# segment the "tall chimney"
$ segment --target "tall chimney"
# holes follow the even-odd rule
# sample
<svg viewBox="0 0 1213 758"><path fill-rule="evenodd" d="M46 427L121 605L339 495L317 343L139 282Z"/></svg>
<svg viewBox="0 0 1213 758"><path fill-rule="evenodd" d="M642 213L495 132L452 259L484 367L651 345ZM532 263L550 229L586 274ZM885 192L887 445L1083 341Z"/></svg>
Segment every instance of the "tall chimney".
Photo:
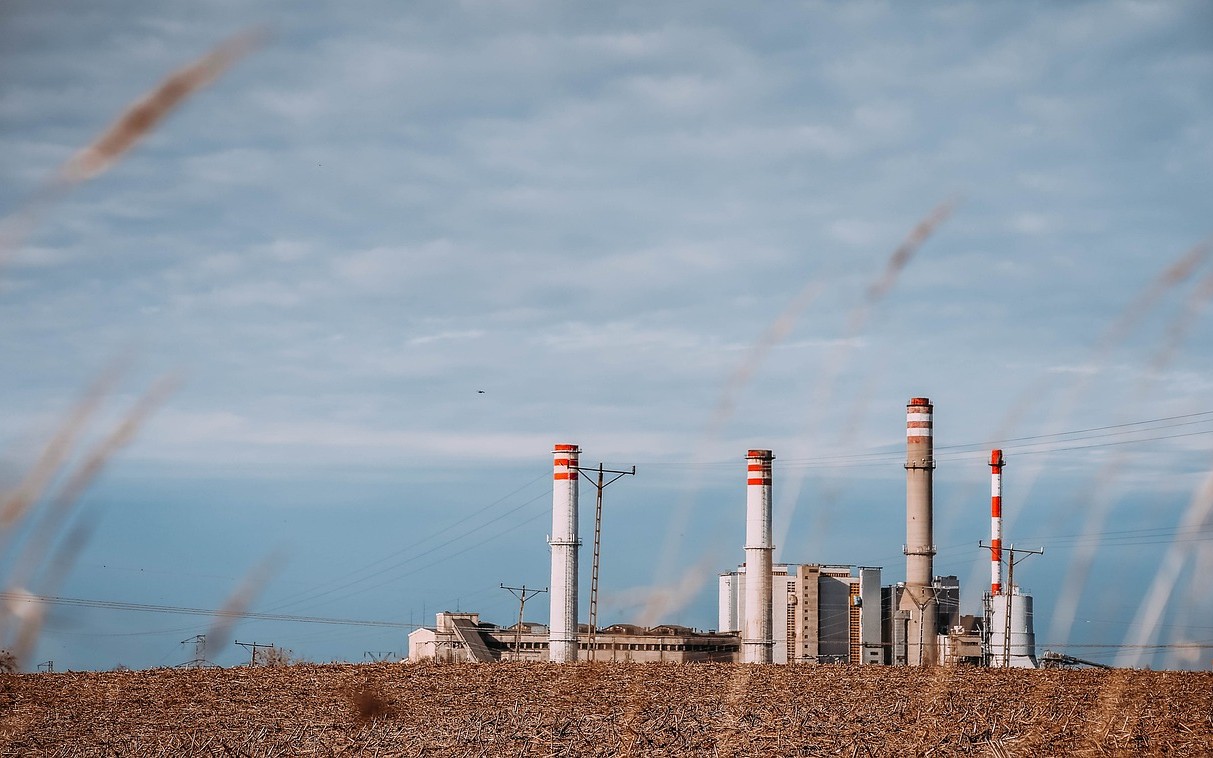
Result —
<svg viewBox="0 0 1213 758"><path fill-rule="evenodd" d="M912 627L907 642L910 652L909 663L919 665L934 665L936 656L937 606L932 585L934 556L932 482L934 463L933 454L933 407L928 398L912 398L907 405L906 508L906 594L909 603L903 602L903 609L911 612Z"/></svg>
<svg viewBox="0 0 1213 758"><path fill-rule="evenodd" d="M550 616L549 621L549 661L559 663L573 662L577 659L578 641L578 551L581 543L578 537L578 521L579 447L571 444L559 444L554 446L553 507L553 524L549 543L551 550Z"/></svg>
<svg viewBox="0 0 1213 758"><path fill-rule="evenodd" d="M991 450L990 466L991 472L991 595L996 596L1000 594L1002 589L1002 574L1001 567L1002 552L1001 548L1002 528L1002 512L1001 514L1003 455L1000 449Z"/></svg>
<svg viewBox="0 0 1213 758"><path fill-rule="evenodd" d="M773 651L772 582L772 463L774 456L770 450L749 450L747 454L747 475L745 615L741 650L743 663L771 663Z"/></svg>

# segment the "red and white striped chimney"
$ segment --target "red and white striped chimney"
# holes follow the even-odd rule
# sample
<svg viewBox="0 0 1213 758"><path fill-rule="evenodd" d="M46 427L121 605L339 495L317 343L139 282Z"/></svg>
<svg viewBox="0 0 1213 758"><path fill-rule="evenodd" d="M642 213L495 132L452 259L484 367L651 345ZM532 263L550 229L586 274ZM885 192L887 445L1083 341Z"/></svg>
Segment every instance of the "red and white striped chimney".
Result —
<svg viewBox="0 0 1213 758"><path fill-rule="evenodd" d="M990 462L991 472L991 596L998 596L1002 590L1002 551L1001 547L1002 535L1002 473L1004 461L1001 449L996 449L991 452Z"/></svg>
<svg viewBox="0 0 1213 758"><path fill-rule="evenodd" d="M742 663L771 663L773 659L772 553L772 462L774 458L771 450L748 450L747 455L747 505L745 554L746 558L745 583L745 619L742 634Z"/></svg>
<svg viewBox="0 0 1213 758"><path fill-rule="evenodd" d="M579 446L570 444L558 444L554 446L553 505L553 524L549 543L551 550L550 616L549 621L549 661L559 663L573 662L577 659L578 641L578 551L579 547L578 522Z"/></svg>

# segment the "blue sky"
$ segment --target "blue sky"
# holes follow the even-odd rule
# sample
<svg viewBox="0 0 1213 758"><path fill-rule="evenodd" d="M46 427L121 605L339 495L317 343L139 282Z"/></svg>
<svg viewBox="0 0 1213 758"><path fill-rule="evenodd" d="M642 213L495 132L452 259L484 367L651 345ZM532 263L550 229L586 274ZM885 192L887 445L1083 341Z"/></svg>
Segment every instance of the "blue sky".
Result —
<svg viewBox="0 0 1213 758"><path fill-rule="evenodd" d="M777 560L884 565L888 582L904 578L903 415L908 397L932 397L937 425L937 572L960 575L971 612L989 575L976 541L988 538L988 448L1005 447L1009 541L1047 549L1017 574L1036 595L1040 643L1120 643L1211 459L1213 400L1209 319L1184 316L1211 265L1166 292L1106 351L1094 346L1164 268L1213 233L1208 200L1213 194L1213 10L1203 3L771 3L757 11L723 3L616 3L607 8L555 2L159 3L133 1L100 5L9 2L0 17L0 210L17 215L50 174L171 71L253 25L269 29L264 45L186 103L120 163L48 209L0 270L0 476L14 484L89 384L112 363L134 356L91 430L102 435L159 375L180 374L183 383L79 502L92 535L56 596L215 609L266 560L275 566L254 610L411 624L458 605L507 624L517 608L498 583L546 586L551 444L580 443L584 462L639 468L607 492L602 621L634 621L655 592L671 596L662 620L714 627L715 575L742 561L744 450L756 446L776 451ZM208 630L206 618L56 606L35 655L62 668L171 665L193 656L179 641ZM404 630L246 620L233 631L322 661L404 648ZM1095 508L1106 536L1065 640L1048 636L1058 592ZM726 421L712 423L733 374L796 295L814 283L821 291L754 370ZM1195 590L1190 559L1158 645L1213 639L1213 608ZM864 306L891 253L930 210L952 198L957 205L878 302ZM1208 666L1209 649L1188 660L1165 648L1146 663ZM1195 531L1182 544L1207 553L1208 531ZM244 651L226 647L215 660L234 664ZM1046 437L1155 419L1172 421Z"/></svg>

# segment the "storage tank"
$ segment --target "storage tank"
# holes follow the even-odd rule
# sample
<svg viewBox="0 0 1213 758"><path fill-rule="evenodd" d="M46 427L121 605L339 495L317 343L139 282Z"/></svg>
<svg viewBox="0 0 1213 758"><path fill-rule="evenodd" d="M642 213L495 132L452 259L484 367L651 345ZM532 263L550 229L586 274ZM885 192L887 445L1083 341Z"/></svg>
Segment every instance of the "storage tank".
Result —
<svg viewBox="0 0 1213 758"><path fill-rule="evenodd" d="M1018 588L1012 588L1012 592L990 596L990 624L989 643L990 667L1039 668L1036 656L1033 614L1033 599L1031 595L1019 594ZM1007 634L1007 608L1010 604L1010 645L1006 646Z"/></svg>

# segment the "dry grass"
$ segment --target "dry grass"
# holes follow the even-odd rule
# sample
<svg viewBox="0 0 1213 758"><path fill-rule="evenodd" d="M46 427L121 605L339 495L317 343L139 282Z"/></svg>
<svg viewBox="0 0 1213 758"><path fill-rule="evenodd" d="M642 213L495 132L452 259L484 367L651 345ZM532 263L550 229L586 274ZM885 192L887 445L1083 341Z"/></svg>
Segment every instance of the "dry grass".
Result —
<svg viewBox="0 0 1213 758"><path fill-rule="evenodd" d="M117 364L101 376L60 426L37 461L13 492L0 492L0 558L17 554L0 577L6 599L0 619L0 644L12 665L19 666L34 648L46 610L33 588L52 595L70 570L88 535L88 527L78 523L69 530L78 500L117 450L129 444L149 416L161 405L177 383L176 377L165 377L155 384L99 443L83 453L83 460L72 470L66 470L82 431L116 383L121 366ZM187 98L209 84L260 42L264 32L253 30L231 38L201 58L171 74L144 97L124 110L113 124L63 166L18 212L0 219L0 268L5 264L37 222L44 209L77 184L96 177L114 165ZM34 524L22 544L12 544L23 519ZM253 594L251 590L228 601L237 607L245 607ZM47 492L59 478L65 479L53 497ZM218 631L226 632L222 619Z"/></svg>
<svg viewBox="0 0 1213 758"><path fill-rule="evenodd" d="M0 676L0 741L4 755L211 755L354 754L377 755L865 755L1210 754L1213 750L1213 673L1129 671L1016 671L866 667L776 667L601 664L301 665L279 668L47 674Z"/></svg>

